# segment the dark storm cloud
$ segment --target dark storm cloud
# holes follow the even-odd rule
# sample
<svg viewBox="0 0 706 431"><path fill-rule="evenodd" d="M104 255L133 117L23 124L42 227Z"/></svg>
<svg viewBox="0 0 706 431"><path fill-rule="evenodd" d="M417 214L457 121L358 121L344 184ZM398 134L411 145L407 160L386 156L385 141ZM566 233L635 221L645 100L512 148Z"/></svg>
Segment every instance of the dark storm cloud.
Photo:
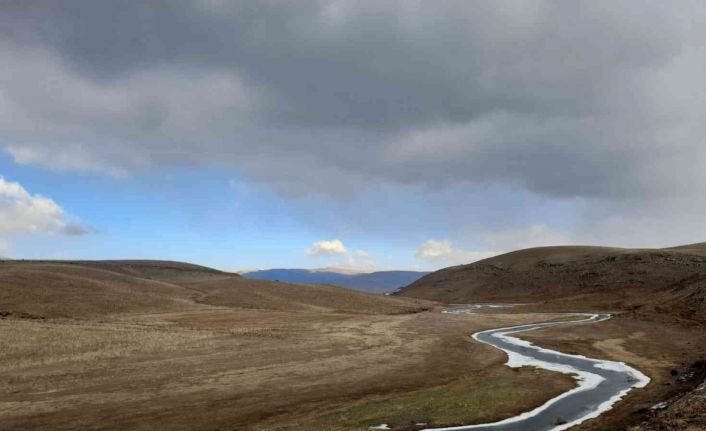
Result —
<svg viewBox="0 0 706 431"><path fill-rule="evenodd" d="M628 69L660 64L673 53L672 28L664 28L662 22L676 19L667 7L623 8L625 16L613 16L606 5L587 3L561 3L519 7L509 3L493 5L442 2L409 10L404 4L327 2L216 4L205 2L176 2L167 7L157 2L89 2L62 2L41 17L42 40L78 72L98 80L115 79L153 67L223 68L244 77L250 85L261 85L278 95L274 113L296 122L387 128L437 121L461 122L494 110L508 109L514 112L593 113L602 102L593 100L593 92L605 91L611 77Z"/></svg>
<svg viewBox="0 0 706 431"><path fill-rule="evenodd" d="M68 224L62 228L60 232L65 235L72 236L82 236L91 233L89 229L84 226L77 224Z"/></svg>
<svg viewBox="0 0 706 431"><path fill-rule="evenodd" d="M705 130L698 119L705 115L702 42L706 34L697 24L705 16L702 3L588 2L217 2L68 2L3 5L0 57L5 65L0 122L5 145L19 162L40 164L60 169L91 169L120 174L165 163L221 163L251 178L276 184L290 193L321 191L336 194L349 192L365 181L443 185L460 182L504 182L544 194L563 196L620 196L667 192L675 187L673 168L693 187L702 177L699 167L705 156L699 140Z"/></svg>

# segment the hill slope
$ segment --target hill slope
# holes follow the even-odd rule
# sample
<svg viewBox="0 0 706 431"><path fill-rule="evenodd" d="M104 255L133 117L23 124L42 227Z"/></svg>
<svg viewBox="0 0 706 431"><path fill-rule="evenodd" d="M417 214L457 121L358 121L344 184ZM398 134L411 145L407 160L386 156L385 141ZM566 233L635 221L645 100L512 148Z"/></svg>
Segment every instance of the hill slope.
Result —
<svg viewBox="0 0 706 431"><path fill-rule="evenodd" d="M428 272L404 271L381 271L369 273L349 274L331 271L319 271L304 269L270 269L243 273L243 277L247 278L265 280L273 280L295 283L328 284L355 289L368 292L382 293L389 292L411 283L428 274Z"/></svg>
<svg viewBox="0 0 706 431"><path fill-rule="evenodd" d="M403 298L389 298L337 287L293 284L244 279L238 275L200 266L176 262L154 261L2 261L0 265L0 311L14 315L32 315L44 317L58 317L81 318L114 314L174 311L196 309L209 305L237 308L301 311L333 311L363 313L401 313L420 310L422 302Z"/></svg>
<svg viewBox="0 0 706 431"><path fill-rule="evenodd" d="M399 295L457 303L493 301L526 303L563 300L588 307L598 304L620 307L641 306L651 301L686 301L678 299L693 294L698 295L694 282L689 284L690 277L696 277L706 271L706 244L695 244L667 249L629 249L577 246L544 247L516 251L470 264L446 268L428 275L400 291Z"/></svg>

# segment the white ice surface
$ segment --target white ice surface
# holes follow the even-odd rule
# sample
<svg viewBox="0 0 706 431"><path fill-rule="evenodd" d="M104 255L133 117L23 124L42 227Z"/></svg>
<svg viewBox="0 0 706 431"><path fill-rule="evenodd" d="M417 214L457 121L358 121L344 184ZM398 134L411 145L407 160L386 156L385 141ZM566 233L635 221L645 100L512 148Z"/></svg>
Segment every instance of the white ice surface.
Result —
<svg viewBox="0 0 706 431"><path fill-rule="evenodd" d="M548 362L536 359L511 351L502 349L508 356L507 366L514 368L530 366L571 375L577 382L578 386L548 401L544 404L532 410L513 417L495 423L438 428L430 428L422 431L443 431L466 430L475 428L500 426L529 418L539 414L558 401L574 393L594 388L605 379L600 375L578 370L572 366ZM608 370L623 371L629 374L636 380L630 389L622 391L599 405L595 410L586 415L571 422L554 427L551 431L562 431L596 417L606 411L610 410L614 404L625 396L631 388L643 388L650 382L650 378L639 371L621 362L594 359L579 355L572 355L536 346L529 342L507 335L511 333L522 332L533 329L530 324L504 328L492 335L511 344L528 348L538 352L547 353L563 357L581 358L596 363L595 367ZM582 314L588 318L577 321L554 322L550 326L579 323L598 322L609 319L611 316L603 317L597 314ZM495 329L472 334L476 341L482 342L477 336L486 332L494 332L499 330Z"/></svg>

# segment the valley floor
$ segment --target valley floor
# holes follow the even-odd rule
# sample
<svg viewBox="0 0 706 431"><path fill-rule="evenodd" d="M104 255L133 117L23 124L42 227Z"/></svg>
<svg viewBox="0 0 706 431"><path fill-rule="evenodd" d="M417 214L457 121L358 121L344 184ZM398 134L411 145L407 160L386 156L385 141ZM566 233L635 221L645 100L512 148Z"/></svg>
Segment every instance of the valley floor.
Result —
<svg viewBox="0 0 706 431"><path fill-rule="evenodd" d="M442 314L434 304L418 299L376 296L339 288L256 281L210 269L169 262L120 261L116 262L17 262L0 264L0 429L4 430L186 430L333 431L366 430L372 424L389 423L396 430L416 430L421 422L433 426L488 422L520 414L575 386L568 376L530 368L512 369L505 366L506 354L490 346L474 342L470 336L475 331L567 317L542 312L540 306L515 307L469 315ZM615 409L575 429L580 430L624 430L630 427L640 431L702 429L706 410L698 391L656 413L649 407L695 388L703 374L689 367L706 357L706 338L700 325L686 325L680 319L651 314L625 313L604 323L533 331L520 337L563 352L628 362L654 379L646 389L632 391ZM686 411L689 423L679 422Z"/></svg>
<svg viewBox="0 0 706 431"><path fill-rule="evenodd" d="M451 316L433 312L393 315L373 315L243 310L206 306L201 311L124 315L112 318L88 320L7 318L0 320L0 418L3 430L115 429L364 430L371 424L385 422L401 425L422 422L442 424L493 420L522 412L573 386L570 379L531 369L514 371L503 366L504 355L491 347L473 343L467 335L479 329L535 321L542 316L507 315Z"/></svg>

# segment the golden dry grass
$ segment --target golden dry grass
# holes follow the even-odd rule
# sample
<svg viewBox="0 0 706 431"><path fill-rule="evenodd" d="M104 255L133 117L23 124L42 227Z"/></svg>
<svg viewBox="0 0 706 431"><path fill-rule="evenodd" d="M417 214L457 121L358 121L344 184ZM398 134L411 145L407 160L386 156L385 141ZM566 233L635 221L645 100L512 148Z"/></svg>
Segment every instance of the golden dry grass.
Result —
<svg viewBox="0 0 706 431"><path fill-rule="evenodd" d="M308 429L366 430L368 420L377 420L382 412L407 410L439 422L505 417L537 404L573 385L562 377L551 379L552 390L545 393L547 376L529 372L517 373L503 367L504 357L499 351L471 342L468 334L477 329L536 320L539 316L499 315L487 316L450 316L435 312L397 315L274 311L229 308L199 305L200 309L184 312L125 314L108 319L79 321L60 319L37 321L11 318L0 321L0 344L4 350L0 359L0 420L4 430L21 429L200 429L272 430L294 428L305 422ZM492 381L508 390L501 393L481 381ZM440 410L439 395L444 394L450 403Z"/></svg>
<svg viewBox="0 0 706 431"><path fill-rule="evenodd" d="M471 341L470 334L478 330L558 318L550 314L520 314L444 315L423 300L377 296L328 286L308 286L240 279L234 275L160 262L141 269L139 262L72 264L24 263L0 266L0 310L11 311L10 316L0 320L0 422L3 430L155 430L365 430L371 422L386 421L404 429L408 421L422 419L437 424L497 420L522 412L573 386L565 376L527 370L516 372L504 367L505 355L492 347ZM666 340L644 349L645 324L617 321L590 328L572 328L542 339L547 346L599 356L625 358L650 372L663 372L663 365L683 353L684 334L678 330L658 334ZM22 319L21 313L43 314L44 320Z"/></svg>
<svg viewBox="0 0 706 431"><path fill-rule="evenodd" d="M171 263L163 269L164 263L149 263L143 269L135 261L106 262L45 262L7 261L0 263L0 311L11 311L16 315L24 313L73 319L102 317L127 313L199 310L201 304L237 308L295 311L373 313L405 313L418 311L422 308L429 307L429 303L423 300L387 297L330 286L305 285L245 279L236 275L213 270L207 271L200 267L190 270L188 265Z"/></svg>
<svg viewBox="0 0 706 431"><path fill-rule="evenodd" d="M47 322L34 320L5 319L0 321L0 372L21 368L71 361L95 361L144 354L149 354L198 347L207 347L215 335L207 331L175 329L118 322L102 323L98 322L56 321Z"/></svg>

